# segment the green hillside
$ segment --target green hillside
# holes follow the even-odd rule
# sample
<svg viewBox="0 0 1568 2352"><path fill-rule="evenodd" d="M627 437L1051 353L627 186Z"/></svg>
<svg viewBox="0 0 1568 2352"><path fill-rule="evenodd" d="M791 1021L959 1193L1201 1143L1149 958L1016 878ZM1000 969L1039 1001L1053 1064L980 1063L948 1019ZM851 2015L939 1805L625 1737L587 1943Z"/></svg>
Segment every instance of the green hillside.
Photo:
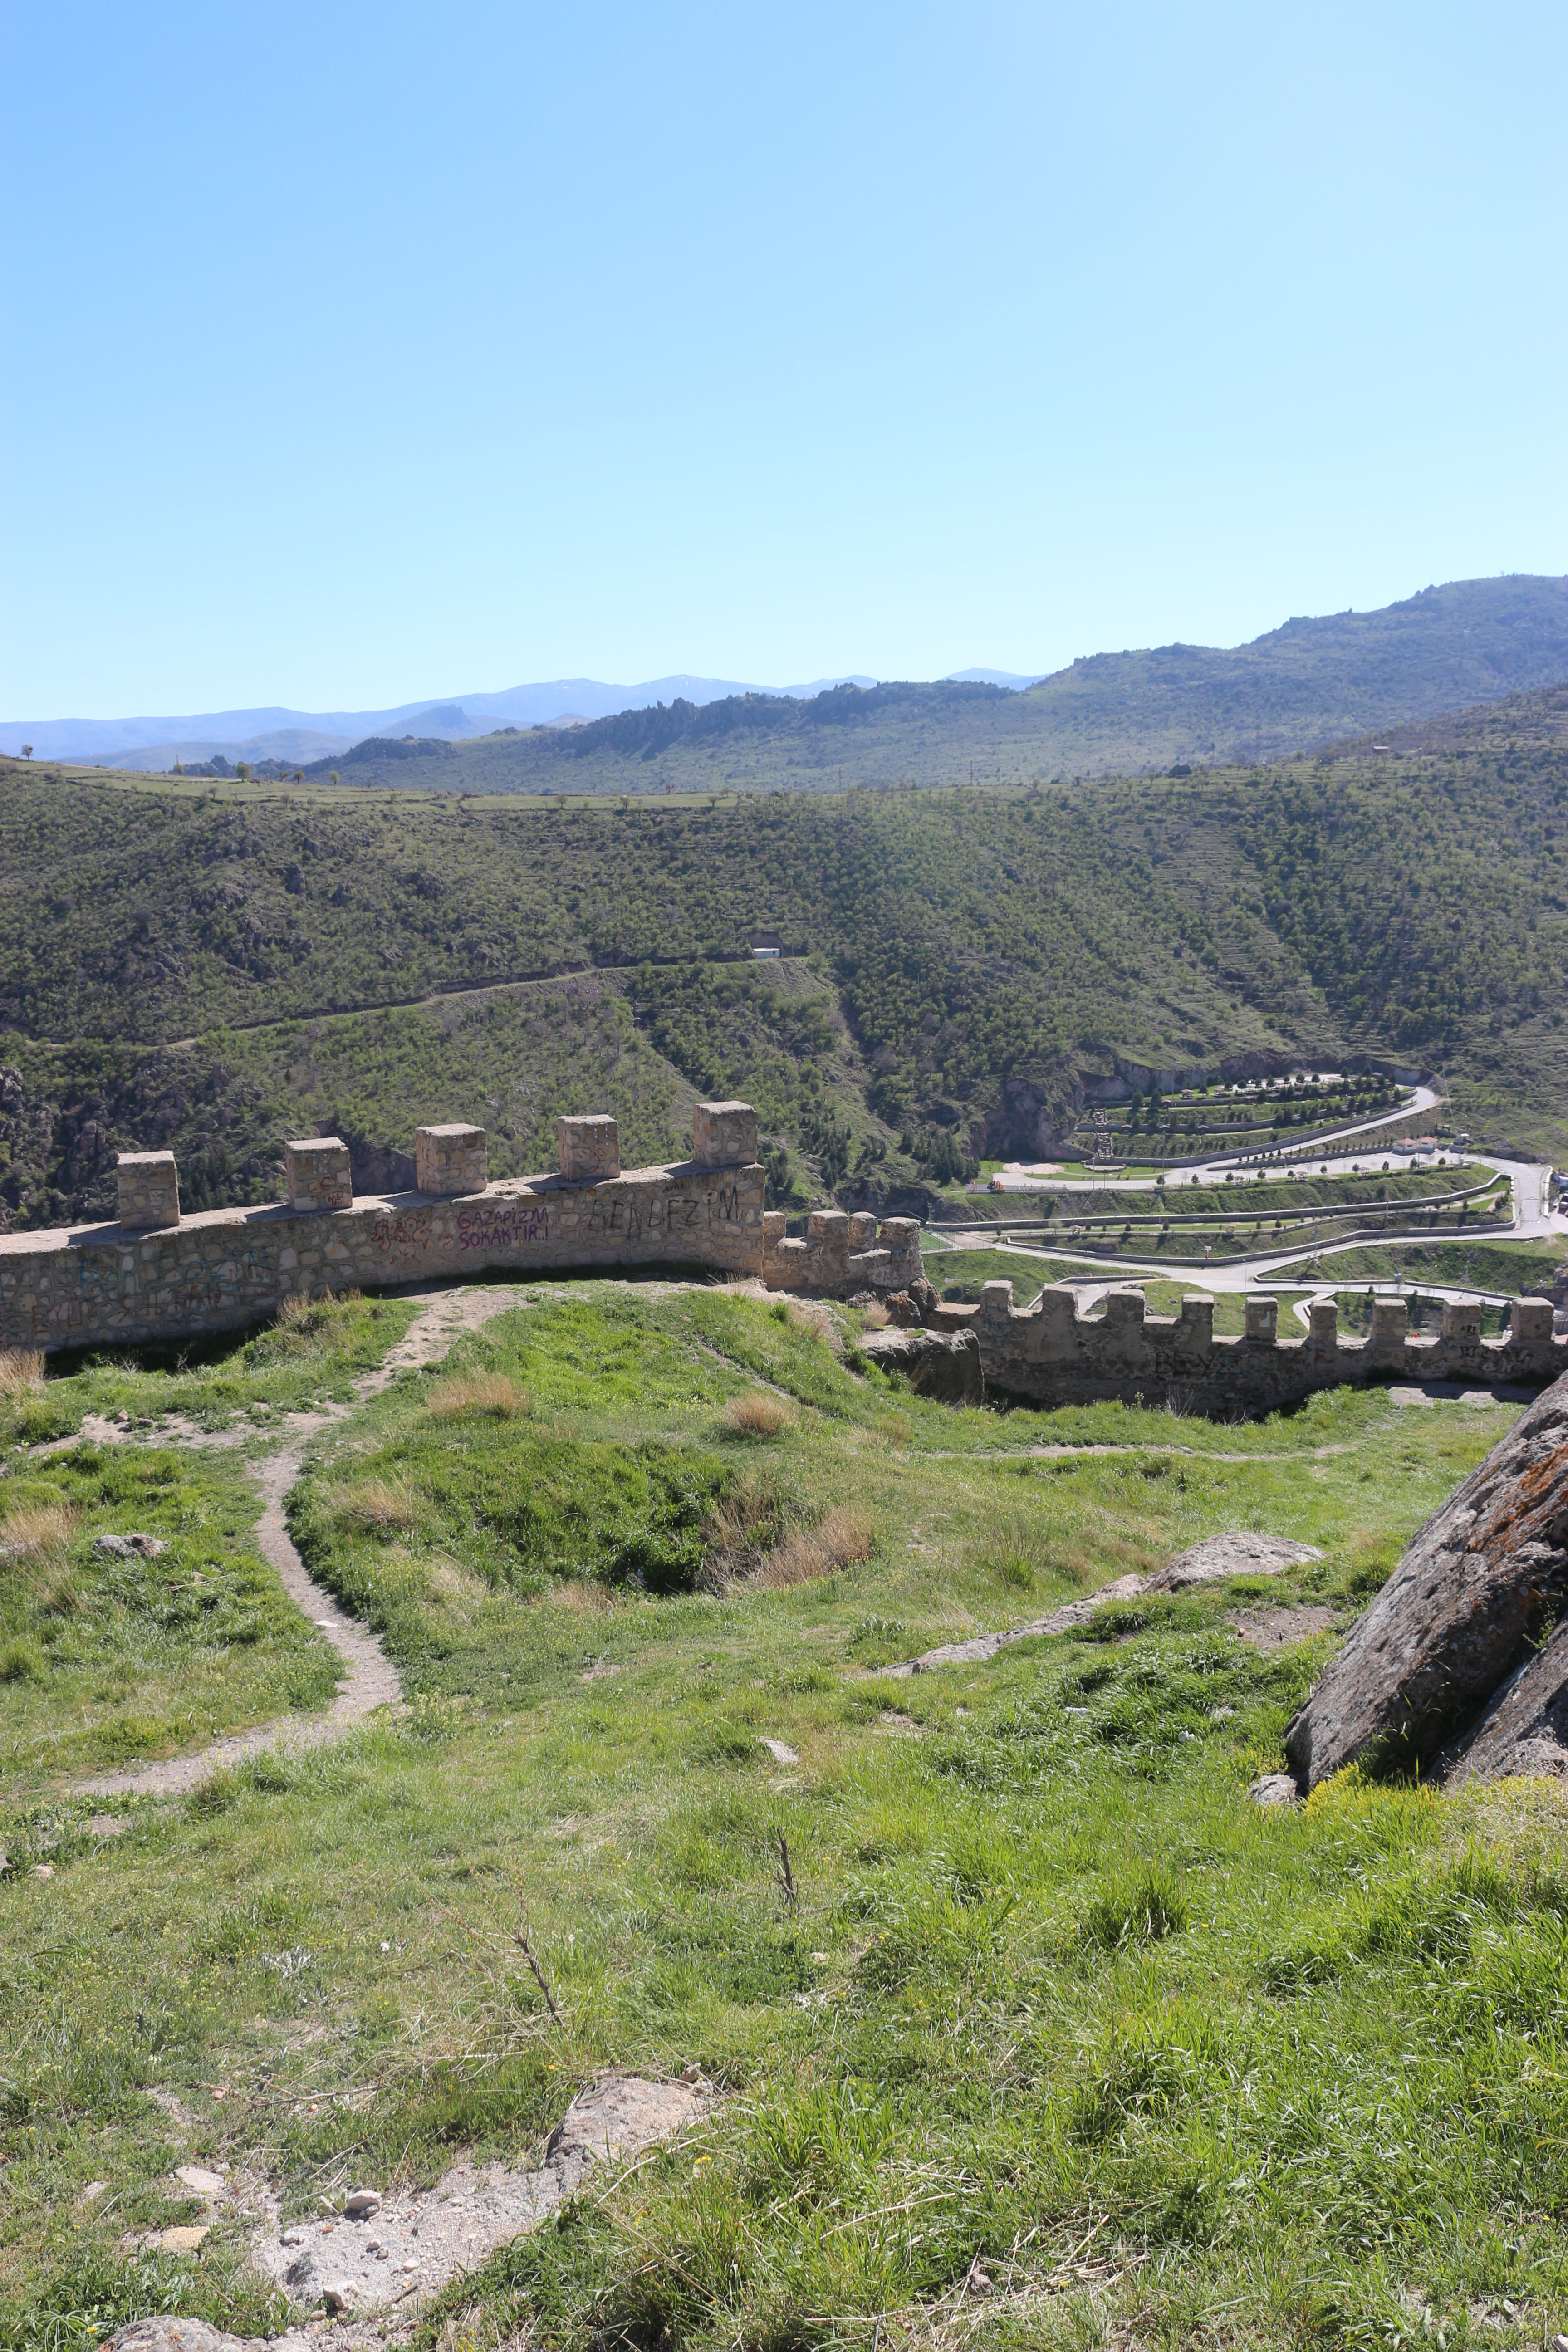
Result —
<svg viewBox="0 0 1568 2352"><path fill-rule="evenodd" d="M722 803L367 798L353 791L189 786L5 763L0 773L0 1201L9 1220L37 1223L109 1207L115 1150L168 1142L180 1152L192 1201L271 1197L284 1133L340 1127L356 1144L361 1181L388 1181L420 1118L472 1115L492 1130L498 1168L547 1164L556 1112L602 1103L619 1111L636 1155L679 1151L695 1096L738 1091L759 1103L781 1199L878 1200L953 1179L984 1157L1045 1156L1071 1133L1089 1077L1132 1065L1227 1064L1237 1073L1389 1055L1443 1072L1470 1133L1567 1158L1568 771L1559 691L1503 704L1456 748L1062 786L745 795ZM775 964L752 962L747 941L760 925L778 929L789 952Z"/></svg>
<svg viewBox="0 0 1568 2352"><path fill-rule="evenodd" d="M1568 680L1568 580L1528 577L1450 583L1377 612L1290 621L1249 645L1226 650L1181 645L1085 657L1022 694L955 681L837 688L804 702L757 694L624 712L576 729L510 729L469 741L374 738L303 772L310 779L400 789L426 787L470 793L713 792L891 784L1003 783L1290 757L1372 730L1385 730Z"/></svg>

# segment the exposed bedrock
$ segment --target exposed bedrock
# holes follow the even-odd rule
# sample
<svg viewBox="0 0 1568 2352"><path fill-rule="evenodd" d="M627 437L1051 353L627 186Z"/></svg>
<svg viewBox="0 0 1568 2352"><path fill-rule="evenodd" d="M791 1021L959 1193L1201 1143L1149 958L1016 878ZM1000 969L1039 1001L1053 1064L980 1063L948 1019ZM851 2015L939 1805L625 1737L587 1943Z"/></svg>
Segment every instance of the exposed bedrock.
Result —
<svg viewBox="0 0 1568 2352"><path fill-rule="evenodd" d="M1531 1664L1532 1653L1568 1600L1568 1380L1554 1381L1415 1537L1393 1576L1363 1616L1286 1733L1287 1756L1303 1791L1354 1761L1373 1771L1435 1764L1448 1742L1455 1772L1529 1769L1497 1761L1552 1712L1568 1664L1557 1638ZM1522 1666L1531 1668L1511 1695L1503 1689Z"/></svg>
<svg viewBox="0 0 1568 2352"><path fill-rule="evenodd" d="M984 1382L978 1336L973 1331L950 1335L917 1328L889 1328L868 1333L861 1343L866 1355L885 1371L901 1372L917 1393L943 1402L979 1404L984 1401Z"/></svg>

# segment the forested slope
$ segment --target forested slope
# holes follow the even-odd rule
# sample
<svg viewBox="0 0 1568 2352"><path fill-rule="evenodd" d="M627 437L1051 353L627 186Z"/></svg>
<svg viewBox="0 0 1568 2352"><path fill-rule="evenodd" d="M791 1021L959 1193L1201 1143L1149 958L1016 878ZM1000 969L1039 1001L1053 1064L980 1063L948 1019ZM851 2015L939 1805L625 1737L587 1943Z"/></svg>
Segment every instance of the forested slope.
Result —
<svg viewBox="0 0 1568 2352"><path fill-rule="evenodd" d="M202 1198L267 1197L282 1134L301 1127L352 1128L364 1169L410 1150L416 1119L471 1115L493 1129L500 1166L547 1162L555 1111L603 1103L622 1112L634 1152L677 1151L698 1093L750 1093L799 1186L897 1185L951 1174L979 1152L1047 1152L1085 1078L1121 1055L1152 1066L1387 1054L1444 1071L1472 1131L1568 1152L1563 1002L1568 975L1568 779L1558 694L1508 704L1458 747L1424 758L1375 754L1088 785L746 796L713 806L595 801L463 805L444 798L188 792L8 766L0 771L0 1202L7 1217L35 1222L108 1204L115 1148L173 1141ZM779 967L752 963L747 942L757 927L777 929L791 954Z"/></svg>

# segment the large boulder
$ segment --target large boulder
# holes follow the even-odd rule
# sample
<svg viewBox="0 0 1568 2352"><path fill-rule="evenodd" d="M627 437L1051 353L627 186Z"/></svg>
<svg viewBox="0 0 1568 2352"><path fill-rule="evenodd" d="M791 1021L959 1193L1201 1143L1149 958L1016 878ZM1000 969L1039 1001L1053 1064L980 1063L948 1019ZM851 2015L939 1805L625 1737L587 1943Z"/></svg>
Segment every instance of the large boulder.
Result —
<svg viewBox="0 0 1568 2352"><path fill-rule="evenodd" d="M972 1329L949 1334L919 1328L887 1328L867 1334L861 1343L862 1352L883 1370L902 1372L917 1393L945 1402L979 1404L984 1402L984 1385L978 1333Z"/></svg>
<svg viewBox="0 0 1568 2352"><path fill-rule="evenodd" d="M1493 1697L1481 1715L1438 1760L1438 1777L1454 1787L1472 1778L1489 1780L1512 1776L1568 1778L1568 1625L1562 1625Z"/></svg>
<svg viewBox="0 0 1568 2352"><path fill-rule="evenodd" d="M1305 1791L1352 1761L1375 1771L1426 1764L1468 1727L1522 1664L1568 1595L1568 1381L1567 1375L1549 1388L1416 1535L1393 1574L1286 1733L1286 1752L1299 1786Z"/></svg>

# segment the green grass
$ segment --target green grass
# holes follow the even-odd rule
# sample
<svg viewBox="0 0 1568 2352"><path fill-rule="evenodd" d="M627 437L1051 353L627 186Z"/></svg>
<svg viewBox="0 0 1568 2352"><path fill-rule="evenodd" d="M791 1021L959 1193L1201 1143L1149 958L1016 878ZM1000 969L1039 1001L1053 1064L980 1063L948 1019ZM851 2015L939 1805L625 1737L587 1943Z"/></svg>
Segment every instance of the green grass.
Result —
<svg viewBox="0 0 1568 2352"><path fill-rule="evenodd" d="M295 1307L253 1335L155 1351L47 1360L43 1379L0 1391L0 1783L15 1792L198 1747L221 1733L330 1704L339 1682L336 1654L289 1600L254 1545L260 1500L245 1470L246 1446L264 1443L281 1413L351 1401L355 1378L373 1369L409 1326L412 1304L349 1295ZM94 1550L98 1536L136 1530L163 1540L162 1557L113 1559ZM71 1437L93 1413L131 1441L30 1450ZM214 1451L159 1443L165 1432L224 1433L232 1443Z"/></svg>
<svg viewBox="0 0 1568 2352"><path fill-rule="evenodd" d="M1470 1287L1517 1296L1544 1296L1563 1259L1563 1248L1528 1242L1479 1242L1473 1244L1454 1241L1437 1244L1413 1244L1394 1251L1365 1247L1336 1254L1325 1261L1324 1273L1331 1280L1405 1278L1429 1282L1441 1286Z"/></svg>
<svg viewBox="0 0 1568 2352"><path fill-rule="evenodd" d="M291 1305L284 1314L245 1337L195 1338L163 1348L54 1355L43 1360L39 1381L0 1391L0 1444L34 1445L74 1433L89 1412L139 1429L175 1415L210 1432L247 1412L262 1426L270 1417L321 1402L347 1402L355 1377L373 1369L406 1329L416 1309L412 1302L344 1293Z"/></svg>
<svg viewBox="0 0 1568 2352"><path fill-rule="evenodd" d="M106 1771L203 1744L222 1732L331 1703L338 1685L337 1654L294 1606L254 1547L259 1499L234 1466L168 1449L79 1446L0 1479L0 1547L48 1517L49 1535L5 1562L0 1605L0 1778L12 1793L73 1773ZM136 1531L162 1538L167 1548L157 1559L102 1557L93 1548L99 1535Z"/></svg>
<svg viewBox="0 0 1568 2352"><path fill-rule="evenodd" d="M130 1807L122 1840L89 1840L84 1801L12 1804L4 1823L0 2148L7 2167L0 2268L8 2340L74 2346L159 2301L250 2333L265 2317L229 2220L193 2263L120 2252L123 2233L182 2218L173 2164L264 2162L291 2213L348 2177L434 2179L461 2147L527 2160L585 2075L609 2062L660 2072L698 2058L728 2095L704 2140L494 2259L447 2299L466 2332L530 2326L540 2344L871 2342L881 2314L920 2335L980 2259L1000 2291L987 2307L999 2342L1115 2340L1388 2343L1423 2302L1457 2343L1470 2303L1509 2296L1519 2314L1488 2341L1534 2342L1563 2295L1555 2058L1568 1988L1558 1798L1507 1789L1466 1801L1337 1782L1295 1818L1259 1816L1244 1799L1332 1635L1264 1655L1230 1632L1236 1610L1300 1596L1348 1619L1388 1572L1404 1541L1512 1418L1505 1407L1400 1414L1380 1392L1325 1392L1296 1413L1231 1430L1126 1408L950 1412L854 1370L850 1318L825 1318L711 1291L537 1284L436 1373L404 1380L323 1433L295 1516L316 1568L384 1624L412 1702L334 1750L226 1775L196 1802ZM1080 1635L1015 1645L985 1665L895 1683L875 1670L946 1638L1000 1625L1237 1525L1320 1543L1320 1566L1121 1612ZM717 1512L731 1505L729 1569L712 1591L651 1595L616 1568L634 1487L674 1459L710 1499L694 1532L711 1567ZM870 1517L869 1558L782 1588L735 1573L734 1512L745 1494L758 1551L850 1506ZM789 1404L775 1435L738 1435L728 1405L761 1383ZM511 1411L448 1409L469 1374L510 1382ZM510 1938L520 1915L558 1997L557 2028ZM373 1482L395 1498L391 1515L342 1507ZM1046 2288L1075 2247L1092 2277ZM787 1836L798 1903L780 1887L777 1832ZM780 1771L761 1736L795 1746L800 1768Z"/></svg>

